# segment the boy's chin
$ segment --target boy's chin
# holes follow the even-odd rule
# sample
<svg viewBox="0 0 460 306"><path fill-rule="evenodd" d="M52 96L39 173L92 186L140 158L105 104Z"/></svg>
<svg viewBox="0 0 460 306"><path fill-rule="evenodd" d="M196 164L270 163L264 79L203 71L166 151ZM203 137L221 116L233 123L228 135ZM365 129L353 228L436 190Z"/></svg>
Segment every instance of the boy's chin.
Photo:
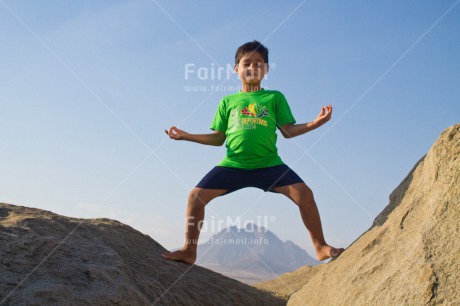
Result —
<svg viewBox="0 0 460 306"><path fill-rule="evenodd" d="M244 83L248 85L260 85L261 81L261 79L253 78L248 78L244 80Z"/></svg>

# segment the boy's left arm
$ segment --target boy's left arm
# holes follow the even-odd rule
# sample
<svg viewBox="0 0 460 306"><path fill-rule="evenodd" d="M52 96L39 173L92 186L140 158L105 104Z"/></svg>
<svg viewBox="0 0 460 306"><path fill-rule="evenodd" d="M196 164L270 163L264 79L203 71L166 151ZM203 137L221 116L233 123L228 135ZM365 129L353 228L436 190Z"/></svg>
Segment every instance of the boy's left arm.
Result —
<svg viewBox="0 0 460 306"><path fill-rule="evenodd" d="M290 138L298 136L304 134L321 126L330 120L332 113L332 104L327 106L323 106L320 112L316 118L311 122L300 124L294 124L290 123L279 127L282 135L286 138Z"/></svg>

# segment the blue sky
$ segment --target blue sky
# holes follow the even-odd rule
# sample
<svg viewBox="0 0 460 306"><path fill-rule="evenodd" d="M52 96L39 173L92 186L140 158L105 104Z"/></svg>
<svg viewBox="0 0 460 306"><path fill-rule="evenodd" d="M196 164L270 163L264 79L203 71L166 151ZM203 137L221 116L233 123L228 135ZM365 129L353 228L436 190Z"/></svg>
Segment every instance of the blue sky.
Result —
<svg viewBox="0 0 460 306"><path fill-rule="evenodd" d="M388 196L427 151L442 131L460 120L460 6L457 1L288 1L282 2L212 1L12 1L0 0L0 33L3 42L0 51L0 136L0 201L49 210L73 217L108 217L122 221L149 235L167 248L179 247L183 241L184 217L188 191L225 155L225 148L169 140L162 131L173 124L192 133L207 133L220 98L237 90L239 83L235 75L211 78L212 71L232 64L236 47L257 38L269 48L271 69L263 86L284 92L298 123L314 120L322 105L334 104L333 119L320 129L290 140L279 137L278 146L282 159L298 173L313 190L320 210L327 242L346 247L368 228L376 216L388 203ZM207 238L228 221L260 222L284 240L292 240L312 253L311 242L294 204L282 196L250 188L214 200L205 211L209 226L202 237ZM186 64L209 74L205 80L196 72L185 77Z"/></svg>

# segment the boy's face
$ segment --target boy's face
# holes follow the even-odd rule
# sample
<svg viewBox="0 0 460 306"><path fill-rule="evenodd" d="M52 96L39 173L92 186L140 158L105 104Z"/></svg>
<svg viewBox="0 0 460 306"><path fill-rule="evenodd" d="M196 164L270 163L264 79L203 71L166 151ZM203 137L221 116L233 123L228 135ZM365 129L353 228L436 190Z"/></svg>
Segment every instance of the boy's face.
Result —
<svg viewBox="0 0 460 306"><path fill-rule="evenodd" d="M238 63L234 67L235 72L239 75L243 83L253 85L261 84L260 83L263 78L268 71L268 64L264 62L262 55L258 52L250 52L243 55Z"/></svg>

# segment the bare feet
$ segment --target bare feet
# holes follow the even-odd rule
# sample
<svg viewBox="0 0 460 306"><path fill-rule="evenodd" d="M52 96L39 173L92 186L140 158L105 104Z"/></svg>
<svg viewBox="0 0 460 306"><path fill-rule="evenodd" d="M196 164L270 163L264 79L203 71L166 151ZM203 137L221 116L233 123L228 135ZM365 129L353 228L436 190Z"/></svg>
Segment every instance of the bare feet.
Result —
<svg viewBox="0 0 460 306"><path fill-rule="evenodd" d="M190 251L182 249L183 250L180 250L168 253L162 253L161 256L166 259L169 260L178 261L183 262L189 264L193 264L196 260L196 251Z"/></svg>
<svg viewBox="0 0 460 306"><path fill-rule="evenodd" d="M335 259L341 255L344 250L343 248L339 248L339 249L332 247L328 245L326 245L317 249L317 257L319 261L322 261L330 258Z"/></svg>

